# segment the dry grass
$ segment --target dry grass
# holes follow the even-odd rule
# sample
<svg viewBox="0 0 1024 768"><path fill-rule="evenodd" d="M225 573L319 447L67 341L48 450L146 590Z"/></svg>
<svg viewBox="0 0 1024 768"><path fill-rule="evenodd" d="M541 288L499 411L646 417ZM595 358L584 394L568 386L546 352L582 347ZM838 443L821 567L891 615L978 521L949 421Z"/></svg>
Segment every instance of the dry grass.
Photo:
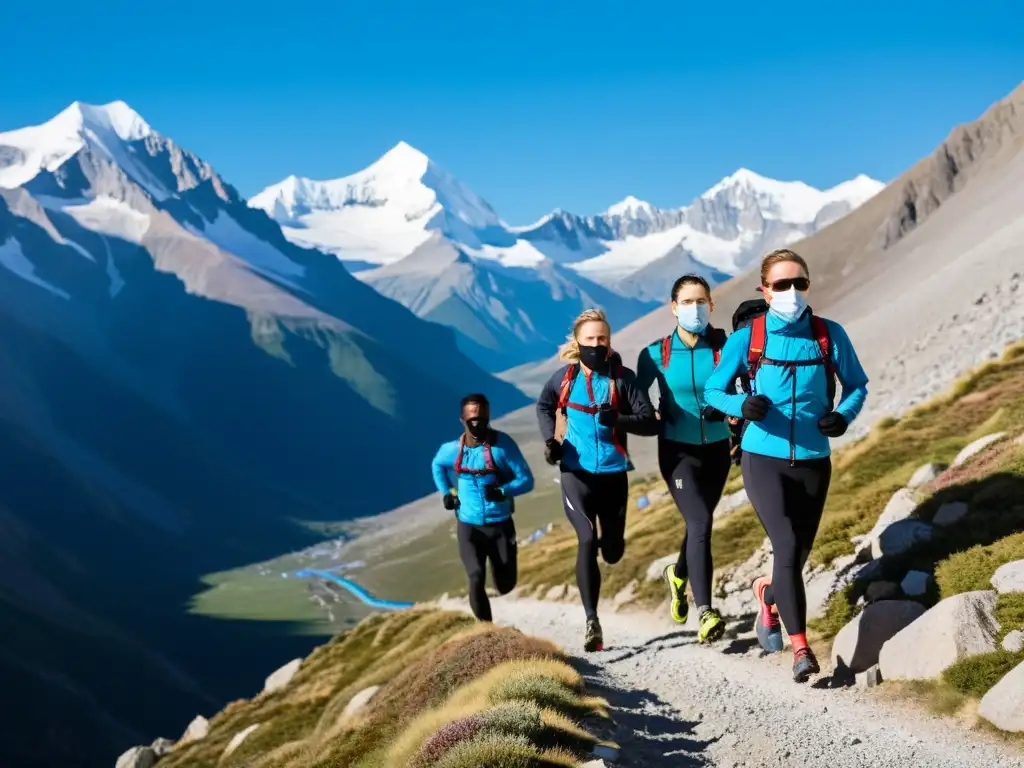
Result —
<svg viewBox="0 0 1024 768"><path fill-rule="evenodd" d="M605 712L603 700L587 699L580 676L563 662L555 646L510 629L476 624L464 614L418 609L373 617L311 653L291 683L281 691L234 702L212 719L209 736L174 752L160 762L162 766L189 768L379 768L406 765L438 731L458 723L448 737L478 720L484 726L462 740L453 739L437 760L422 765L463 765L462 759L480 759L485 766L505 752L510 760L494 765L564 766L577 764L570 758L594 740L573 724L572 713ZM383 686L358 718L345 720L340 716L354 694L372 685ZM229 757L221 758L227 743L237 732L257 722L259 726ZM444 734L433 746L446 743ZM483 739L472 748L463 746Z"/></svg>

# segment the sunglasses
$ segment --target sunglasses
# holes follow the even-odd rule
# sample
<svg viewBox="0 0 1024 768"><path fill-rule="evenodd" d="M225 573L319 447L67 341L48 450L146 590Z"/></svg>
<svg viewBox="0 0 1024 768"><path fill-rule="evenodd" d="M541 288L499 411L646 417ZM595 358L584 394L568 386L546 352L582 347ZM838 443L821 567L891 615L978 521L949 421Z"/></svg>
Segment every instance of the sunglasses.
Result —
<svg viewBox="0 0 1024 768"><path fill-rule="evenodd" d="M766 285L774 292L784 292L794 288L798 291L804 292L809 289L809 279L805 277L797 277L797 278L777 280Z"/></svg>

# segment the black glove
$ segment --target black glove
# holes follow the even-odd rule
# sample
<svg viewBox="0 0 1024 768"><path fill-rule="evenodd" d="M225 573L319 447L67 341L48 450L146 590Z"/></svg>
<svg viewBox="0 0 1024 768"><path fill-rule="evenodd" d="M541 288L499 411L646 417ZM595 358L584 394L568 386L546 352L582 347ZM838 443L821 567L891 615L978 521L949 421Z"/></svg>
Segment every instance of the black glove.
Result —
<svg viewBox="0 0 1024 768"><path fill-rule="evenodd" d="M617 424L619 417L618 411L612 408L611 404L605 403L600 408L598 412L598 420L601 425L607 427L613 427Z"/></svg>
<svg viewBox="0 0 1024 768"><path fill-rule="evenodd" d="M561 444L553 438L546 441L545 448L545 459L548 464L553 465L557 464L561 459L563 455L563 449Z"/></svg>
<svg viewBox="0 0 1024 768"><path fill-rule="evenodd" d="M458 497L450 493L446 493L443 498L443 505L446 510L452 511L458 508L460 504Z"/></svg>
<svg viewBox="0 0 1024 768"><path fill-rule="evenodd" d="M487 485L484 489L484 496L486 501L493 502L499 502L504 501L506 497L500 487L496 485Z"/></svg>
<svg viewBox="0 0 1024 768"><path fill-rule="evenodd" d="M818 420L818 427L821 432L828 437L833 438L839 437L847 431L848 425L847 420L839 413L834 411L826 414Z"/></svg>
<svg viewBox="0 0 1024 768"><path fill-rule="evenodd" d="M766 416L772 405L771 400L763 395L747 396L742 406L742 413L744 418L750 421L762 421Z"/></svg>
<svg viewBox="0 0 1024 768"><path fill-rule="evenodd" d="M709 405L705 405L701 412L701 414L706 421L713 422L723 422L726 418L725 414Z"/></svg>

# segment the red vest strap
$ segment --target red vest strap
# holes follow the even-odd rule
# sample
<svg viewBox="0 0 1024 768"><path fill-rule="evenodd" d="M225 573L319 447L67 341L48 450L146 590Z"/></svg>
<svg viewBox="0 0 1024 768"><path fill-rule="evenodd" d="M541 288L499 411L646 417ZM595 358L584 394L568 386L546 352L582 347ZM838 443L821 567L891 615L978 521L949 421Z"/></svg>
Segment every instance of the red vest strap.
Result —
<svg viewBox="0 0 1024 768"><path fill-rule="evenodd" d="M456 474L483 475L496 474L497 471L494 463L490 444L487 442L482 443L485 465L484 469L463 469L462 464L465 448L465 435L463 434L459 439L458 452L454 466L454 470Z"/></svg>
<svg viewBox="0 0 1024 768"><path fill-rule="evenodd" d="M750 325L750 339L748 347L747 363L748 375L751 380L755 379L756 372L764 355L766 340L766 315L763 314L754 318Z"/></svg>
<svg viewBox="0 0 1024 768"><path fill-rule="evenodd" d="M672 340L674 334L664 338L661 343L661 357L663 370L667 371L670 364Z"/></svg>

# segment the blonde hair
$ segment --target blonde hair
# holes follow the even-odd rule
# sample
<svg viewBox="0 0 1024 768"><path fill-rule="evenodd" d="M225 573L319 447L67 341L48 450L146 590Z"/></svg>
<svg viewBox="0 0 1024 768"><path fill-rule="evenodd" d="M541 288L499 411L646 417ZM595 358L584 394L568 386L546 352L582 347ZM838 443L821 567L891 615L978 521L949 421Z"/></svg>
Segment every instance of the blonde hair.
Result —
<svg viewBox="0 0 1024 768"><path fill-rule="evenodd" d="M586 309L574 321L572 328L566 338L566 342L560 347L558 356L560 360L568 362L578 362L580 358L577 336L580 327L587 322L603 322L608 328L610 334L610 325L604 311L599 309Z"/></svg>
<svg viewBox="0 0 1024 768"><path fill-rule="evenodd" d="M778 263L791 262L796 263L802 267L808 279L810 275L808 265L804 259L794 251L788 249L782 248L773 251L764 256L761 263L761 285L767 285L767 277L772 267Z"/></svg>

